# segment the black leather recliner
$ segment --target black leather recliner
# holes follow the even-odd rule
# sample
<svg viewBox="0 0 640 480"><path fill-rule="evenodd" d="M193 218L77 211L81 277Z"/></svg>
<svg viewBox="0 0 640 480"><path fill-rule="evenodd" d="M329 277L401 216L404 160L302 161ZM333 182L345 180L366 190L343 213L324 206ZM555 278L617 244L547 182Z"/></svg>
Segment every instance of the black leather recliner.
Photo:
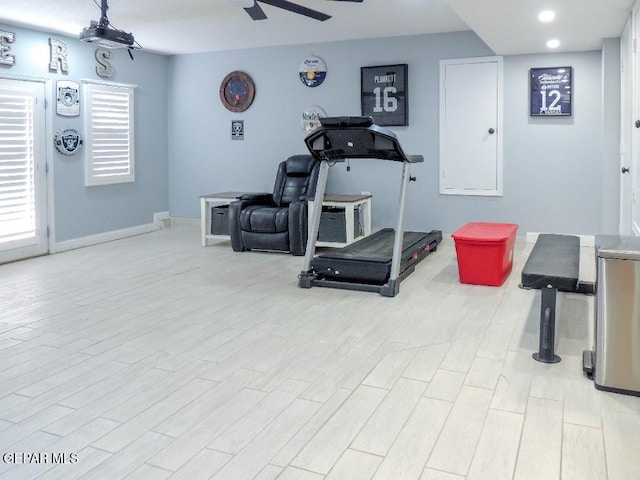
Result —
<svg viewBox="0 0 640 480"><path fill-rule="evenodd" d="M234 251L257 250L266 250L287 251L294 255L304 255L307 241L307 200L313 198L319 174L319 164L311 155L294 155L279 164L273 194L248 194L229 204L229 228L232 247Z"/></svg>

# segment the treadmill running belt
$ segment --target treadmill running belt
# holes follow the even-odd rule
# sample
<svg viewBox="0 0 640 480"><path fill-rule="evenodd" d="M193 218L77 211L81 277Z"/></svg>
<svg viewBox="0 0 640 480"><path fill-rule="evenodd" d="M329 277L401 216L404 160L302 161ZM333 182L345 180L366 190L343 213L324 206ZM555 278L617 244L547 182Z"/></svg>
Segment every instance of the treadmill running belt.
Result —
<svg viewBox="0 0 640 480"><path fill-rule="evenodd" d="M390 228L386 228L341 249L329 251L315 257L312 262L312 267L318 279L377 284L381 285L386 283L389 279L391 268L395 230ZM428 233L420 232L404 232L400 271L401 277L413 270L414 265L436 249L442 238L441 231L432 231Z"/></svg>

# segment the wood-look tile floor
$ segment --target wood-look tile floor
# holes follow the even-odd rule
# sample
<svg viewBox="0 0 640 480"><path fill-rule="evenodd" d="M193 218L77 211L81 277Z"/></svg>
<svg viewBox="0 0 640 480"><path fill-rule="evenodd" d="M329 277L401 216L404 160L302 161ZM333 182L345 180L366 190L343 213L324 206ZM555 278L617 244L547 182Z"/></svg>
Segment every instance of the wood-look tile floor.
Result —
<svg viewBox="0 0 640 480"><path fill-rule="evenodd" d="M385 299L376 294L320 288L300 289L296 285L303 258L280 254L232 252L227 241L207 248L200 247L198 227L185 222L174 228L68 252L0 266L0 479L86 479L345 480L562 479L627 480L640 478L640 399L598 391L581 372L581 352L592 344L593 296L561 295L557 335L560 364L544 365L530 358L538 346L540 293L518 289L520 272L532 245L517 241L513 273L503 287L465 286L458 281L455 247L449 238L402 283L399 297ZM588 275L593 251L584 248Z"/></svg>

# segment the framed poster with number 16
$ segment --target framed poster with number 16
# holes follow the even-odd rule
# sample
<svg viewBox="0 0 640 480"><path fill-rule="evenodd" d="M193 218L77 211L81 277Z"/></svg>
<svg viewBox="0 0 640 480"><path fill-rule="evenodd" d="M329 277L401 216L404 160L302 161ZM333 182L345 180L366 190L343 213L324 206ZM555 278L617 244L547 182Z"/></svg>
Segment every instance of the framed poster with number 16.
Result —
<svg viewBox="0 0 640 480"><path fill-rule="evenodd" d="M376 124L383 126L408 126L408 64L403 64L393 65L365 67L361 67L361 111L363 116L371 116Z"/></svg>

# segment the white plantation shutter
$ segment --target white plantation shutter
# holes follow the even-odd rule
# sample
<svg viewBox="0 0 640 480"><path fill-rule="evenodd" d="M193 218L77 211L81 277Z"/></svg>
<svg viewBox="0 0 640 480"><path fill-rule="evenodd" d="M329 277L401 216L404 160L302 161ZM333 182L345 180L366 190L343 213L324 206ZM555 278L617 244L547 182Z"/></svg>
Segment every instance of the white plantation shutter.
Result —
<svg viewBox="0 0 640 480"><path fill-rule="evenodd" d="M134 170L134 87L120 84L96 83L84 81L86 149L85 160L85 186L130 182L135 181Z"/></svg>
<svg viewBox="0 0 640 480"><path fill-rule="evenodd" d="M11 242L18 242L36 237L36 217L35 188L34 115L35 97L18 91L0 88L0 243Z"/></svg>

